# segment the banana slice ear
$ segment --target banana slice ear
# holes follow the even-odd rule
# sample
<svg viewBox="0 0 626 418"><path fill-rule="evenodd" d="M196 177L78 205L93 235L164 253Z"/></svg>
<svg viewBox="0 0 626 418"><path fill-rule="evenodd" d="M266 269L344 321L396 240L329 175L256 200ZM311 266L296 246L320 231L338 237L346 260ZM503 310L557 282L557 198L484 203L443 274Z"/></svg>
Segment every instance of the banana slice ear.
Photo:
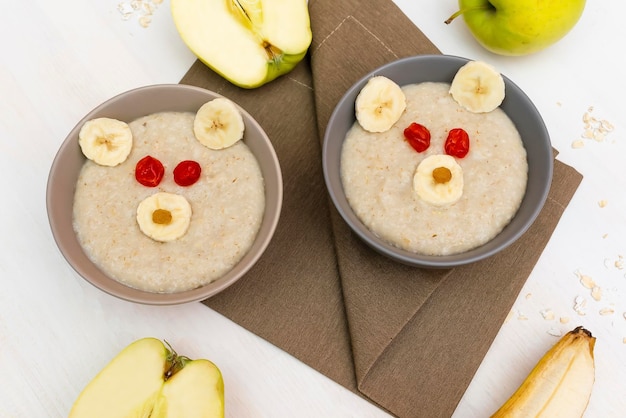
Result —
<svg viewBox="0 0 626 418"><path fill-rule="evenodd" d="M355 101L355 115L357 120L363 129L370 132L384 132L390 129L400 118L406 107L406 97L401 87L392 80L383 76L373 76L359 92Z"/></svg>
<svg viewBox="0 0 626 418"><path fill-rule="evenodd" d="M217 150L226 148L231 146L243 138L244 131L245 127L242 115L237 107L231 100L224 98L216 98L204 104L197 112L194 121L193 129L195 136L201 144L211 149Z"/></svg>
<svg viewBox="0 0 626 418"><path fill-rule="evenodd" d="M113 167L125 161L128 157L131 151L133 144L133 138L131 130L127 123L116 119L102 117L89 120L81 127L78 137L79 145L83 154L89 159L100 165Z"/></svg>
<svg viewBox="0 0 626 418"><path fill-rule="evenodd" d="M502 76L493 66L481 61L470 61L458 70L451 84L449 91L455 101L461 106L471 112L476 113L481 113L490 112L500 106L505 96L505 84Z"/></svg>

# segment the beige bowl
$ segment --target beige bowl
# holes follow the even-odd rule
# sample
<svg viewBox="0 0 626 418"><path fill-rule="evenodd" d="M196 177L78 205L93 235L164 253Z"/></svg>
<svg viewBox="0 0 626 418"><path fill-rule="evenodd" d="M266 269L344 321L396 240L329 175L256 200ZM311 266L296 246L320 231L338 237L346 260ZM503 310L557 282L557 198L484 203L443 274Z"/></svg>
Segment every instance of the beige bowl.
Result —
<svg viewBox="0 0 626 418"><path fill-rule="evenodd" d="M172 305L203 300L225 289L244 275L257 261L265 250L275 231L282 207L283 187L281 171L278 160L271 142L261 127L245 110L241 109L245 125L244 141L258 160L264 178L266 201L265 211L260 229L251 248L235 267L220 278L200 288L176 293L153 293L129 287L107 276L86 255L78 240L73 228L73 203L75 187L80 170L86 160L78 144L78 133L85 121L98 117L109 117L129 122L141 116L164 111L195 111L206 102L220 96L210 91L192 86L173 84L166 84L137 88L114 97L89 112L72 130L62 144L52 164L48 179L46 200L49 221L53 236L62 254L77 273L90 283L105 292L125 300L140 303L158 305Z"/></svg>

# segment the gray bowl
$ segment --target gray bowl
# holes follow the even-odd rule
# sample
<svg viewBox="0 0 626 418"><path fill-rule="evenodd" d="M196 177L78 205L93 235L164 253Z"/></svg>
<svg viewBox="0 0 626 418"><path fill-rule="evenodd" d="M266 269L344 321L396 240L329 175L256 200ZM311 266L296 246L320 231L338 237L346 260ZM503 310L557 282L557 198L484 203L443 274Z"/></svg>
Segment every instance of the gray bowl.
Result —
<svg viewBox="0 0 626 418"><path fill-rule="evenodd" d="M87 256L78 241L72 225L73 197L78 176L85 159L78 144L78 133L84 122L90 119L104 116L129 122L141 116L164 111L195 111L203 104L219 95L208 90L186 85L167 84L142 87L121 94L98 106L77 123L62 144L52 164L48 179L46 200L49 221L53 236L62 254L77 273L90 283L105 292L128 301L156 305L170 305L203 300L225 289L244 275L258 260L268 245L275 231L282 207L283 187L281 171L278 160L271 142L261 127L245 110L241 109L245 125L244 140L259 162L265 183L266 205L261 227L250 250L234 268L217 280L200 288L177 293L151 293L126 286L104 274Z"/></svg>
<svg viewBox="0 0 626 418"><path fill-rule="evenodd" d="M370 78L375 75L383 75L402 85L428 81L439 82L451 82L458 69L470 60L460 57L441 55L422 55L402 59L389 63L364 76L349 89L341 99L331 115L325 134L322 153L324 177L331 200L346 223L365 243L380 253L401 263L424 268L449 268L475 262L492 256L510 245L526 232L541 211L546 199L551 185L553 169L553 152L548 132L541 116L534 105L521 89L505 76L506 97L501 107L515 124L521 136L528 155L528 183L524 198L516 215L500 234L484 245L463 253L445 256L431 256L421 255L400 249L382 240L368 229L354 213L345 196L340 176L340 161L342 145L346 134L355 121L354 103L359 92Z"/></svg>

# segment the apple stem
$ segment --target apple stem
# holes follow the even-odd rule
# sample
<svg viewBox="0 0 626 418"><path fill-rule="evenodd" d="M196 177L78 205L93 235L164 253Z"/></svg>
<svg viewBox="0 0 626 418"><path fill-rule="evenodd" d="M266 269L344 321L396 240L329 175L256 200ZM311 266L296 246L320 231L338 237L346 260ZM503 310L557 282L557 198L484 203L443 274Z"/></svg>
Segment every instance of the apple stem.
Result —
<svg viewBox="0 0 626 418"><path fill-rule="evenodd" d="M185 356L179 356L169 343L165 340L166 345L169 347L169 354L167 358L167 367L164 372L164 376L165 380L167 380L184 368L186 364L192 360Z"/></svg>
<svg viewBox="0 0 626 418"><path fill-rule="evenodd" d="M452 15L446 20L443 22L446 24L450 24L454 19L463 14L469 11L493 9L494 7L490 4L486 5L484 5L466 8L458 11Z"/></svg>

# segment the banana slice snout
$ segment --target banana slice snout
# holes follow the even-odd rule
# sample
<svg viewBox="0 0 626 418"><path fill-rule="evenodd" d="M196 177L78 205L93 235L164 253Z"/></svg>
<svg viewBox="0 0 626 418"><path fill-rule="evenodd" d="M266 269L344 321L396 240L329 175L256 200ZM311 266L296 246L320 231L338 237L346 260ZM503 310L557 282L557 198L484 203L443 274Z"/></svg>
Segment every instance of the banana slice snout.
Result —
<svg viewBox="0 0 626 418"><path fill-rule="evenodd" d="M427 157L418 165L413 180L413 186L415 191L420 198L430 204L437 206L441 206L450 205L455 203L462 197L464 184L463 177L463 172L461 167L452 156L438 154Z"/></svg>
<svg viewBox="0 0 626 418"><path fill-rule="evenodd" d="M122 163L126 160L131 151L133 143L133 138L131 130L128 124L122 121L115 119L102 117L89 120L82 126L79 132L78 139L82 153L89 159L100 165L112 167Z"/></svg>
<svg viewBox="0 0 626 418"><path fill-rule="evenodd" d="M192 213L191 207L186 198L180 195L166 192L159 192L148 197L139 203L137 209L136 218L140 229L144 234L153 239L160 242L166 242L173 241L183 236L187 231L189 226Z"/></svg>
<svg viewBox="0 0 626 418"><path fill-rule="evenodd" d="M455 75L451 84L449 91L455 101L461 106L467 110L474 113L483 113L490 112L500 106L505 96L505 84L502 76L493 66L481 61L470 61L461 67Z"/></svg>
<svg viewBox="0 0 626 418"><path fill-rule="evenodd" d="M218 150L230 147L238 141L243 138L245 126L241 113L237 107L231 100L219 97L212 100L201 106L197 112L194 120L193 129L195 136L200 143L211 149Z"/></svg>
<svg viewBox="0 0 626 418"><path fill-rule="evenodd" d="M374 76L368 80L357 96L355 103L355 113L357 121L364 130L371 132L384 132L390 129L400 118L406 107L406 98L404 93L400 86L390 79L383 76Z"/></svg>

